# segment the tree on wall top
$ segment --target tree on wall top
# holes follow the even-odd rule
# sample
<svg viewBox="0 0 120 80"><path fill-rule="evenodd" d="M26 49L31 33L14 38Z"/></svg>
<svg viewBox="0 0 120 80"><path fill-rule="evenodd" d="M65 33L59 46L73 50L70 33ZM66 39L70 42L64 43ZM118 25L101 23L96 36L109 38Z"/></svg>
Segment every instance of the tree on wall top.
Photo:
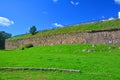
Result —
<svg viewBox="0 0 120 80"><path fill-rule="evenodd" d="M34 35L35 34L37 30L35 26L32 26L29 31L30 33L30 34Z"/></svg>

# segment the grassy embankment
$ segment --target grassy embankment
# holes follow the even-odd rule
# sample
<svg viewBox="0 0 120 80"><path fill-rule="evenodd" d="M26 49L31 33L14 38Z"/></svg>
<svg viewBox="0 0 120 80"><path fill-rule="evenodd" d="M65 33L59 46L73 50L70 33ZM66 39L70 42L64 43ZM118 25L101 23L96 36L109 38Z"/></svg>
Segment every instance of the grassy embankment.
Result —
<svg viewBox="0 0 120 80"><path fill-rule="evenodd" d="M60 34L76 33L79 32L89 32L103 30L119 29L120 29L120 19L116 19L114 20L113 20L101 22L90 23L77 25L67 26L68 27L59 28L48 30L41 31L37 33L37 34L32 36L31 34L26 34L18 36L15 36L7 40L11 40L22 39L34 37L47 36L55 35Z"/></svg>
<svg viewBox="0 0 120 80"><path fill-rule="evenodd" d="M4 51L0 51L0 67L30 67L49 68L68 69L76 69L82 71L79 73L70 73L55 71L57 72L41 71L0 71L0 80L81 80L79 79L86 80L120 80L120 47L118 46L111 46L110 48L110 45L97 45L96 47L92 47L92 45L88 44L87 45L83 44L79 45L63 45L47 46L43 46L35 47L23 50L16 50ZM86 51L89 50L89 52L83 52Z"/></svg>

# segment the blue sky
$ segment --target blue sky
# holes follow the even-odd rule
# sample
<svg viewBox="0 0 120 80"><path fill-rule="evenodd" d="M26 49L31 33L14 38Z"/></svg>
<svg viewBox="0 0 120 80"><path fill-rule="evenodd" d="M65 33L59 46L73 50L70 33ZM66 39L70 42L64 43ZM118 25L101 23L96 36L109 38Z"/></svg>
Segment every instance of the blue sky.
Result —
<svg viewBox="0 0 120 80"><path fill-rule="evenodd" d="M118 15L119 10L120 12L120 0L0 0L0 31L4 31L12 34L13 36L16 35L24 34L29 32L29 28L34 25L36 26L38 31L41 30L49 29L57 27L62 27L67 25L78 24L84 22L102 19L107 18L116 18Z"/></svg>

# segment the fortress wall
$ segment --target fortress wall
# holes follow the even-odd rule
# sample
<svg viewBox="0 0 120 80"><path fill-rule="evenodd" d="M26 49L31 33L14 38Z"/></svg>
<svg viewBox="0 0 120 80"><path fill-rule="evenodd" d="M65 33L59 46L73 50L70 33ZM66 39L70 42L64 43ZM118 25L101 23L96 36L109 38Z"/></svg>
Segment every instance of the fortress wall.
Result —
<svg viewBox="0 0 120 80"><path fill-rule="evenodd" d="M101 32L97 32L87 33L88 32L84 33L76 33L66 34L62 34L50 36L42 37L32 38L26 39L16 40L6 41L5 44L5 48L8 49L15 49L21 47L19 46L23 46L27 44L33 44L34 46L47 45L63 44L120 44L120 31L105 31Z"/></svg>

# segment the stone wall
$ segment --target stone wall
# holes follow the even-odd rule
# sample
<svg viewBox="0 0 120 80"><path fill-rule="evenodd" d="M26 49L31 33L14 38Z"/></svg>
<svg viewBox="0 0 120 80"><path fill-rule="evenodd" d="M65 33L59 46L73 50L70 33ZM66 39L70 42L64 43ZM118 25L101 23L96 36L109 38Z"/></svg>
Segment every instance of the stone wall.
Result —
<svg viewBox="0 0 120 80"><path fill-rule="evenodd" d="M21 46L28 44L33 44L34 46L47 45L63 44L120 44L120 30L116 30L118 31L107 31L95 32L87 33L89 32L83 33L79 33L63 34L50 36L42 37L32 38L26 39L6 41L5 44L5 48L8 49L15 49Z"/></svg>

